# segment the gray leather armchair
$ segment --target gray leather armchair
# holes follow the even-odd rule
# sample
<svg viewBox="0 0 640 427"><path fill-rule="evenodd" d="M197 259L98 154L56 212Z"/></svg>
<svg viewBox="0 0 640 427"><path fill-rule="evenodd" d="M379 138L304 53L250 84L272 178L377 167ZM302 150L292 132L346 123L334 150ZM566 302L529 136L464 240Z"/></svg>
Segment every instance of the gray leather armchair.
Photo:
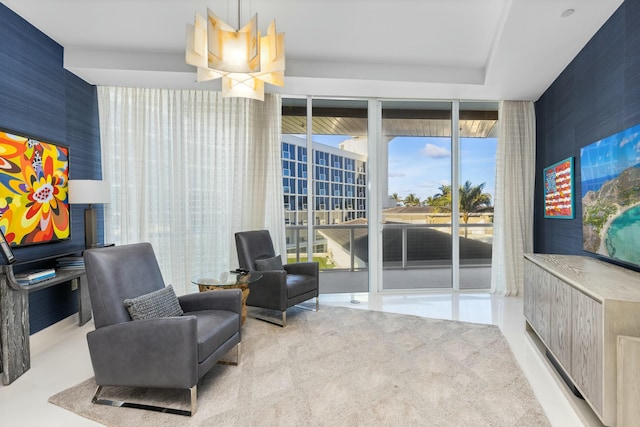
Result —
<svg viewBox="0 0 640 427"><path fill-rule="evenodd" d="M318 309L319 285L319 266L317 262L299 262L301 263L285 264L282 270L262 270L258 272L264 276L259 280L249 285L250 292L246 304L250 306L273 310L281 312L281 319L276 320L257 316L253 316L286 327L286 309L316 297L315 311ZM257 262L271 259L276 256L272 240L268 230L237 232L235 236L239 267L254 273L257 269Z"/></svg>
<svg viewBox="0 0 640 427"><path fill-rule="evenodd" d="M173 317L152 318L143 320L133 320L124 302L166 288L152 247L148 242L128 245L86 250L84 256L87 278L95 325L95 330L88 333L87 338L92 365L98 387L92 400L95 403L161 411L192 416L197 407L197 384L200 378L235 347L238 362L241 336L241 293L239 289L191 294L177 297L179 305L184 314ZM104 386L121 386L186 389L190 390L191 406L190 411L124 402L113 402L99 397ZM170 300L175 303L175 292Z"/></svg>

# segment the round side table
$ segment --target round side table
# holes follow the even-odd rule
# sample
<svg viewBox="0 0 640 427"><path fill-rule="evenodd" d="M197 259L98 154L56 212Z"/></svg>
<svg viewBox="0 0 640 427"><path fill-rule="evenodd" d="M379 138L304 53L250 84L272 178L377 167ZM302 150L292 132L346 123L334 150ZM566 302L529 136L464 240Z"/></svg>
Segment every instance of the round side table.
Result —
<svg viewBox="0 0 640 427"><path fill-rule="evenodd" d="M246 301L250 291L248 285L262 278L262 274L252 273L245 274L227 273L225 272L217 275L214 273L205 273L196 275L191 278L191 282L199 286L199 292L211 291L225 289L241 289L242 293L241 301L242 305L241 320L241 324L244 325L247 313L246 305Z"/></svg>

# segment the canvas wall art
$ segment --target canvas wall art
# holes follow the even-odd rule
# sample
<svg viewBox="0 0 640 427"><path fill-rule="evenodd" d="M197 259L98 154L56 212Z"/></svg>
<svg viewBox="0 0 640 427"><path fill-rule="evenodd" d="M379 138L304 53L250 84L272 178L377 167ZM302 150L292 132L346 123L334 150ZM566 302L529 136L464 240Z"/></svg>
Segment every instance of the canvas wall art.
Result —
<svg viewBox="0 0 640 427"><path fill-rule="evenodd" d="M559 218L570 219L574 218L573 171L573 158L571 157L544 169L544 194L545 200L544 207L545 211L544 214L545 218Z"/></svg>
<svg viewBox="0 0 640 427"><path fill-rule="evenodd" d="M0 132L0 229L11 246L21 246L62 240L70 238L70 217L67 190L68 184L69 151L66 147L7 132Z"/></svg>

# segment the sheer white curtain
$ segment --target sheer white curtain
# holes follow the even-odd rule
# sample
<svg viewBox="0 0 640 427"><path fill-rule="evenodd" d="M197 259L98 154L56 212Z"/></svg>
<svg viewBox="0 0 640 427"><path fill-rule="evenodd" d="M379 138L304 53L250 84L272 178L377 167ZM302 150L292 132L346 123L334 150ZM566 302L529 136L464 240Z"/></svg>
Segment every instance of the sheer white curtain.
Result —
<svg viewBox="0 0 640 427"><path fill-rule="evenodd" d="M166 283L173 285L177 293L182 294L195 290L189 279L194 274L205 272L220 273L237 267L234 233L241 230L270 229L277 253L284 254L285 245L280 136L281 98L277 95L266 95L264 103L242 98L222 98L220 92L109 87L99 87L98 92L103 172L103 178L111 184L112 202L105 206L105 241L121 244L145 241L152 243Z"/></svg>
<svg viewBox="0 0 640 427"><path fill-rule="evenodd" d="M533 222L535 170L535 114L533 102L524 101L502 101L500 105L499 118L500 127L499 131L496 168L496 182L494 216L494 231L491 288L493 292L514 297L523 291L523 253L533 252Z"/></svg>

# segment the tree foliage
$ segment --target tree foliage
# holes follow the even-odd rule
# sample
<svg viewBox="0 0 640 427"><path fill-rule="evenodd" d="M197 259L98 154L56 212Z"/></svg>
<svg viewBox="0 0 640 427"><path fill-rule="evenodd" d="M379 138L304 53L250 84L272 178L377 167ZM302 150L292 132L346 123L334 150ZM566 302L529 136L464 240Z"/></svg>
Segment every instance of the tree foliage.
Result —
<svg viewBox="0 0 640 427"><path fill-rule="evenodd" d="M414 193L410 193L409 195L404 198L403 202L405 206L419 206L420 204L420 199Z"/></svg>
<svg viewBox="0 0 640 427"><path fill-rule="evenodd" d="M485 184L473 185L470 181L466 181L459 189L459 208L464 223L468 223L470 214L479 212L491 206L492 200L492 196L488 193L483 192ZM426 204L433 207L442 212L451 212L452 198L451 185L443 185L439 187L440 192L426 199Z"/></svg>

